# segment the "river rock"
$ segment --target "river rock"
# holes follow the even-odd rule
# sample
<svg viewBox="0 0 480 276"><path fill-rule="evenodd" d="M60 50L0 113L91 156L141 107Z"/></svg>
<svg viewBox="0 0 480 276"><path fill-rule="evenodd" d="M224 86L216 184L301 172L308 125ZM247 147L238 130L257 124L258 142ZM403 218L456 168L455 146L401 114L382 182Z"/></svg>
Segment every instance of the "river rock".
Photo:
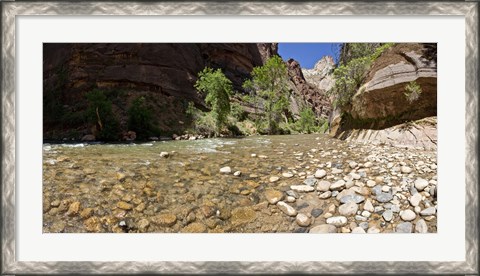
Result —
<svg viewBox="0 0 480 276"><path fill-rule="evenodd" d="M410 197L409 201L411 205L415 207L418 206L419 206L419 204L422 199L422 195L419 193L418 193L414 194L414 195Z"/></svg>
<svg viewBox="0 0 480 276"><path fill-rule="evenodd" d="M313 208L311 211L311 215L316 218L318 217L324 212L323 209L317 208Z"/></svg>
<svg viewBox="0 0 480 276"><path fill-rule="evenodd" d="M125 180L126 176L125 174L121 172L117 172L116 175L118 181L123 182Z"/></svg>
<svg viewBox="0 0 480 276"><path fill-rule="evenodd" d="M396 232L399 233L411 233L412 231L412 223L408 222L404 222L399 224L396 226Z"/></svg>
<svg viewBox="0 0 480 276"><path fill-rule="evenodd" d="M288 190L287 192L286 190L286 194L289 196L291 196L297 199L299 198L299 194L296 192L292 190Z"/></svg>
<svg viewBox="0 0 480 276"><path fill-rule="evenodd" d="M401 172L405 174L408 174L412 172L413 170L413 169L407 166L402 166L401 168Z"/></svg>
<svg viewBox="0 0 480 276"><path fill-rule="evenodd" d="M371 216L371 212L367 211L364 211L360 214L364 217L369 218Z"/></svg>
<svg viewBox="0 0 480 276"><path fill-rule="evenodd" d="M303 183L304 184L309 186L313 186L311 187L315 186L316 182L317 184L317 180L316 179L312 177L309 177L305 179Z"/></svg>
<svg viewBox="0 0 480 276"><path fill-rule="evenodd" d="M351 233L354 234L364 234L366 233L364 229L362 227L358 226L359 227L355 227L352 231Z"/></svg>
<svg viewBox="0 0 480 276"><path fill-rule="evenodd" d="M369 228L368 227L367 233L370 234L376 234L381 232L381 231L378 227L374 226L373 226Z"/></svg>
<svg viewBox="0 0 480 276"><path fill-rule="evenodd" d="M123 201L119 201L118 203L117 201L117 208L124 210L130 210L134 207L132 205Z"/></svg>
<svg viewBox="0 0 480 276"><path fill-rule="evenodd" d="M366 184L367 184L368 187L373 187L378 184L373 180L368 180Z"/></svg>
<svg viewBox="0 0 480 276"><path fill-rule="evenodd" d="M94 211L92 208L86 208L81 211L80 216L81 218L86 219L93 215Z"/></svg>
<svg viewBox="0 0 480 276"><path fill-rule="evenodd" d="M416 218L416 214L412 210L408 209L406 210L405 210L401 212L400 211L400 216L402 220L407 221L411 221L415 219Z"/></svg>
<svg viewBox="0 0 480 276"><path fill-rule="evenodd" d="M321 199L326 199L331 197L332 196L332 192L331 191L327 191L322 193L319 195L320 200Z"/></svg>
<svg viewBox="0 0 480 276"><path fill-rule="evenodd" d="M282 173L282 176L286 178L290 178L293 177L293 174L289 172L286 172Z"/></svg>
<svg viewBox="0 0 480 276"><path fill-rule="evenodd" d="M358 205L354 202L348 202L348 203L340 205L339 208L339 213L344 216L350 216L355 215L358 210Z"/></svg>
<svg viewBox="0 0 480 276"><path fill-rule="evenodd" d="M367 199L364 204L363 209L370 212L374 212L374 207L370 200L371 199Z"/></svg>
<svg viewBox="0 0 480 276"><path fill-rule="evenodd" d="M277 205L281 211L285 213L286 215L291 216L296 216L297 214L297 212L293 207L282 201L279 201L277 204Z"/></svg>
<svg viewBox="0 0 480 276"><path fill-rule="evenodd" d="M315 190L315 188L311 186L305 185L294 185L290 186L291 189L295 191L302 192L311 192Z"/></svg>
<svg viewBox="0 0 480 276"><path fill-rule="evenodd" d="M343 172L343 170L341 169L336 168L332 168L332 174L339 174Z"/></svg>
<svg viewBox="0 0 480 276"><path fill-rule="evenodd" d="M356 168L358 164L356 163L358 162L352 161L350 162L349 163L349 167L352 169Z"/></svg>
<svg viewBox="0 0 480 276"><path fill-rule="evenodd" d="M101 225L100 220L99 218L94 216L95 217L91 217L84 221L84 225L85 229L89 232L100 232L101 230Z"/></svg>
<svg viewBox="0 0 480 276"><path fill-rule="evenodd" d="M373 163L368 161L369 162L365 162L363 165L363 167L368 168L372 167L373 165Z"/></svg>
<svg viewBox="0 0 480 276"><path fill-rule="evenodd" d="M422 178L417 178L414 183L415 187L418 191L423 191L428 185L428 181Z"/></svg>
<svg viewBox="0 0 480 276"><path fill-rule="evenodd" d="M390 193L384 193L382 192L376 196L376 200L382 203L385 203L391 201L393 199L393 195Z"/></svg>
<svg viewBox="0 0 480 276"><path fill-rule="evenodd" d="M322 180L318 182L316 187L317 191L324 192L329 191L330 189L331 183L328 181Z"/></svg>
<svg viewBox="0 0 480 276"><path fill-rule="evenodd" d="M316 171L314 177L320 179L326 176L326 174L327 174L325 170L321 169L320 169Z"/></svg>
<svg viewBox="0 0 480 276"><path fill-rule="evenodd" d="M167 152L161 152L160 155L160 157L167 158L171 155Z"/></svg>
<svg viewBox="0 0 480 276"><path fill-rule="evenodd" d="M385 221L390 222L393 218L393 211L391 210L385 210L382 215L385 220Z"/></svg>
<svg viewBox="0 0 480 276"><path fill-rule="evenodd" d="M296 222L299 226L306 227L310 225L311 223L311 219L306 215L302 213L298 213L296 216Z"/></svg>
<svg viewBox="0 0 480 276"><path fill-rule="evenodd" d="M201 223L197 222L194 222L189 224L181 230L181 233L202 233L206 232L207 229L205 225Z"/></svg>
<svg viewBox="0 0 480 276"><path fill-rule="evenodd" d="M435 207L430 207L425 209L420 212L420 215L425 216L429 216L434 215L436 214L436 210Z"/></svg>
<svg viewBox="0 0 480 276"><path fill-rule="evenodd" d="M277 176L271 176L269 179L270 182L272 183L278 181L280 178Z"/></svg>
<svg viewBox="0 0 480 276"><path fill-rule="evenodd" d="M381 189L382 189L382 192L388 192L386 193L390 192L391 189L392 188L386 185L383 185Z"/></svg>
<svg viewBox="0 0 480 276"><path fill-rule="evenodd" d="M397 213L401 212L400 211L400 206L396 204L393 204L390 209L394 212Z"/></svg>
<svg viewBox="0 0 480 276"><path fill-rule="evenodd" d="M345 186L346 182L343 180L339 180L337 181L330 186L330 190L334 191L337 190L337 191L342 189L346 187Z"/></svg>
<svg viewBox="0 0 480 276"><path fill-rule="evenodd" d="M235 173L234 171L234 176L241 176L241 171L236 171Z"/></svg>
<svg viewBox="0 0 480 276"><path fill-rule="evenodd" d="M337 233L337 228L333 225L327 224L323 224L314 227L309 230L309 233L319 234L326 233Z"/></svg>
<svg viewBox="0 0 480 276"><path fill-rule="evenodd" d="M326 220L326 223L329 224L333 225L337 227L345 226L346 225L348 221L346 217L344 216L333 216L335 217L331 217Z"/></svg>
<svg viewBox="0 0 480 276"><path fill-rule="evenodd" d="M137 224L137 227L140 232L146 232L150 223L147 219L143 218L144 219L140 219Z"/></svg>
<svg viewBox="0 0 480 276"><path fill-rule="evenodd" d="M353 202L357 204L362 202L366 199L364 197L356 194L352 194L354 195L346 195L340 198L340 202L342 203L346 203Z"/></svg>
<svg viewBox="0 0 480 276"><path fill-rule="evenodd" d="M165 214L161 214L154 217L153 217L152 221L160 226L166 227L170 227L174 225L176 223L177 219L177 217L173 214L167 213Z"/></svg>
<svg viewBox="0 0 480 276"><path fill-rule="evenodd" d="M69 216L74 216L78 214L80 209L80 202L76 201L78 202L75 202L71 203L66 214Z"/></svg>
<svg viewBox="0 0 480 276"><path fill-rule="evenodd" d="M415 232L418 233L428 233L428 227L424 219L421 219L417 221L415 225Z"/></svg>
<svg viewBox="0 0 480 276"><path fill-rule="evenodd" d="M230 174L232 171L230 167L228 166L220 168L220 173L226 174Z"/></svg>
<svg viewBox="0 0 480 276"><path fill-rule="evenodd" d="M275 204L279 201L283 199L283 193L277 190L271 189L269 189L265 191L265 196L267 200L270 204Z"/></svg>
<svg viewBox="0 0 480 276"><path fill-rule="evenodd" d="M361 215L355 215L355 220L365 222L369 219Z"/></svg>

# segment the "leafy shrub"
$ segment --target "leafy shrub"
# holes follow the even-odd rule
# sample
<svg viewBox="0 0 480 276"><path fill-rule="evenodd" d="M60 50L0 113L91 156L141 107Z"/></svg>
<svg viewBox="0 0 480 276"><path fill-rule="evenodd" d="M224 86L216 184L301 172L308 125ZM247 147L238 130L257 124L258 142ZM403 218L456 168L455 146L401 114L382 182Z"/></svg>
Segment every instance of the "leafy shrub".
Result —
<svg viewBox="0 0 480 276"><path fill-rule="evenodd" d="M404 94L408 102L411 103L417 100L420 96L422 92L422 90L420 86L416 81L412 81L405 86L405 90Z"/></svg>
<svg viewBox="0 0 480 276"><path fill-rule="evenodd" d="M128 111L128 129L134 131L136 135L139 140L145 140L154 135L158 135L158 129L154 126L153 121L153 116L151 111L145 102L145 97L141 96L134 99Z"/></svg>
<svg viewBox="0 0 480 276"><path fill-rule="evenodd" d="M304 133L309 133L313 132L317 129L316 124L316 118L314 113L312 109L308 107L301 109L299 120L295 123L297 131Z"/></svg>
<svg viewBox="0 0 480 276"><path fill-rule="evenodd" d="M231 106L231 115L238 121L243 121L247 118L248 114L238 103L232 103Z"/></svg>
<svg viewBox="0 0 480 276"><path fill-rule="evenodd" d="M88 122L95 125L97 130L96 137L98 139L107 141L118 140L120 135L120 129L118 121L115 117L112 111L112 105L110 99L109 101L102 90L94 89L86 95L88 103L88 107L86 111L86 117Z"/></svg>

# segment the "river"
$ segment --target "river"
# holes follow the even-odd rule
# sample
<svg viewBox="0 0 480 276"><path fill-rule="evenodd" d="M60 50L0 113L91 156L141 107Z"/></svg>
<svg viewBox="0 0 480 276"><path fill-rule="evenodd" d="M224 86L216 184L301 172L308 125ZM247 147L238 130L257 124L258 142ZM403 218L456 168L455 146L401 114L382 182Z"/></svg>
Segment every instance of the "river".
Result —
<svg viewBox="0 0 480 276"><path fill-rule="evenodd" d="M399 148L383 145L360 144L338 140L323 134L305 135L258 136L230 139L225 138L188 141L170 141L124 144L43 144L43 232L56 232L133 232L177 233L181 232L240 233L309 232L313 233L332 232L421 232L436 232L436 151Z"/></svg>

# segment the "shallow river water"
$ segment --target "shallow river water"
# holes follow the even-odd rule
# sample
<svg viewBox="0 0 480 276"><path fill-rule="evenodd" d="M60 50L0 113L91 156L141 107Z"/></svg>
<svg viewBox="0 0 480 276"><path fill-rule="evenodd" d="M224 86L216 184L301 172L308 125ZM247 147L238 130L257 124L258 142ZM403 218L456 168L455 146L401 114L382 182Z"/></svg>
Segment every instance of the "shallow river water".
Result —
<svg viewBox="0 0 480 276"><path fill-rule="evenodd" d="M326 135L314 134L308 135L258 136L233 139L207 139L191 141L171 141L129 144L43 144L43 232L216 232L258 233L269 232L357 232L362 230L372 232L401 232L403 228L415 232L436 232L436 152L379 145L364 145L332 139ZM364 198L348 205L352 212L346 211L344 196L357 195ZM426 187L414 187L419 178L428 182ZM393 196L388 202L378 197L381 193ZM346 217L348 221L332 222L331 217ZM404 213L407 209L413 213L411 220ZM423 212L430 207L430 213Z"/></svg>

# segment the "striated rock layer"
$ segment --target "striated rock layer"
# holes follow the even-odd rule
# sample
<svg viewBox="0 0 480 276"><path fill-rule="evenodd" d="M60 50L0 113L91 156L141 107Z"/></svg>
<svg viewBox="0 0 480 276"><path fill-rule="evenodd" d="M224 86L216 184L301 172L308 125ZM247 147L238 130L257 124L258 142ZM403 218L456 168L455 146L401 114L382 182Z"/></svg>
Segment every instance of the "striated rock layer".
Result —
<svg viewBox="0 0 480 276"><path fill-rule="evenodd" d="M306 80L303 74L302 69L300 65L297 61L293 59L289 59L287 62L288 73L293 84L293 90L295 94L300 100L300 102L304 102L308 104L313 109L317 116L321 117L326 118L330 115L331 109L331 105L329 100L326 95L324 90L322 90L308 82Z"/></svg>
<svg viewBox="0 0 480 276"><path fill-rule="evenodd" d="M429 117L419 120L407 123L401 124L381 130L367 129L356 129L349 131L345 131L339 134L338 138L344 139L348 141L353 141L362 142L366 144L382 144L391 145L396 147L409 148L422 148L428 150L437 150L437 116L433 117Z"/></svg>
<svg viewBox="0 0 480 276"><path fill-rule="evenodd" d="M434 131L436 141L436 121L429 126L435 125L435 128L421 129L415 128L404 133L400 130L405 128L401 124L437 115L437 79L436 44L406 44L400 43L385 51L373 64L364 83L353 97L350 104L342 110L336 108L330 117L330 135L341 139L356 138L371 140L375 137L380 141L396 140L400 143L405 143L413 145L425 145L429 148L430 140L422 138L432 137ZM422 87L418 99L409 100L407 96L409 92L407 86L411 81ZM428 134L422 135L423 131ZM410 138L406 137L411 134Z"/></svg>
<svg viewBox="0 0 480 276"><path fill-rule="evenodd" d="M221 68L225 74L232 82L236 90L241 91L244 80L250 77L250 73L255 66L261 66L271 56L277 54L277 44L267 43L114 43L82 43L66 44L49 43L44 45L44 119L44 127L46 138L55 138L55 133L78 132L78 135L90 133L88 127L80 120L64 120L68 124L58 122L57 118L64 116L74 117L87 107L85 95L94 89L108 91L112 100L112 109L122 128L126 132L128 106L137 96L145 96L152 110L158 127L166 133L182 130L183 124L187 119L184 111L190 101L194 102L196 106L205 110L202 97L198 95L194 87L197 75L204 67ZM64 114L58 114L60 109Z"/></svg>
<svg viewBox="0 0 480 276"><path fill-rule="evenodd" d="M307 82L314 85L319 89L323 91L327 91L333 87L334 83L334 79L332 73L335 67L335 63L332 56L323 56L315 65L313 69L302 69L302 72Z"/></svg>

